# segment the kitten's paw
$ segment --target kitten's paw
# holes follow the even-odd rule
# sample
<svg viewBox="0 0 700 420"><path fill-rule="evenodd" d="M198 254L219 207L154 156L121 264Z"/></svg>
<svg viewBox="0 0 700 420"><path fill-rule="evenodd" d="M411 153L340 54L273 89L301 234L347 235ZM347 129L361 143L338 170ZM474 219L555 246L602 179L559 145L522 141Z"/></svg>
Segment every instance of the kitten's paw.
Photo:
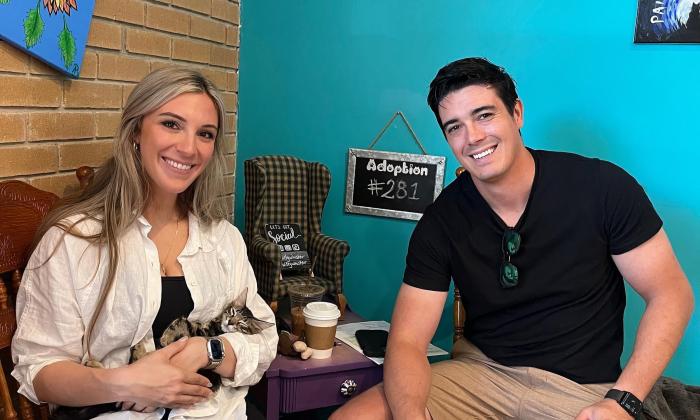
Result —
<svg viewBox="0 0 700 420"><path fill-rule="evenodd" d="M86 367L95 368L104 368L104 367L99 361L93 360L88 360L85 364Z"/></svg>
<svg viewBox="0 0 700 420"><path fill-rule="evenodd" d="M131 348L131 352L130 363L132 363L138 360L143 357L147 354L147 352L145 340L141 341Z"/></svg>

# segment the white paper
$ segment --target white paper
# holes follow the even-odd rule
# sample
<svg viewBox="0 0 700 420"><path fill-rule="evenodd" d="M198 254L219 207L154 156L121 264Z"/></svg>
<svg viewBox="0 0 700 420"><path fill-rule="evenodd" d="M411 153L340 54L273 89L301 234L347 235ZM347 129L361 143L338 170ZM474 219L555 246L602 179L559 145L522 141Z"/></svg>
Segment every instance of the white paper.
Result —
<svg viewBox="0 0 700 420"><path fill-rule="evenodd" d="M355 332L360 329L369 330L382 330L389 331L390 327L389 323L385 321L366 321L362 322L352 323L338 325L336 331L336 338L342 341L362 354L362 350L355 336ZM437 356L446 355L449 354L445 351L430 343L427 350L427 356ZM367 357L377 364L383 364L385 358L375 357Z"/></svg>

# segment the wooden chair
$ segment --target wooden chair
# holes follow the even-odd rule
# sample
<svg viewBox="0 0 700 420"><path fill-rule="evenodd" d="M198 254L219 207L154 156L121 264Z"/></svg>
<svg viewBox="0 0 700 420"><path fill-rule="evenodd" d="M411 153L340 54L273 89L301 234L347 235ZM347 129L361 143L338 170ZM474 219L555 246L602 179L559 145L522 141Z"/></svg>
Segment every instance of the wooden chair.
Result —
<svg viewBox="0 0 700 420"><path fill-rule="evenodd" d="M459 290L455 284L454 291L453 318L454 318L454 328L453 343L460 339L464 336L464 327L466 320L467 315L463 304L461 300L461 294ZM460 167L455 170L456 176L457 178L464 172L465 168Z"/></svg>
<svg viewBox="0 0 700 420"><path fill-rule="evenodd" d="M38 226L58 199L55 194L40 190L23 182L11 180L0 183L0 277L0 339L0 351L4 357L0 361L1 369L3 360L10 369L11 360L8 356L12 338L17 326L15 316L15 300L22 276L22 272L29 257L28 252ZM17 392L16 383L3 368L0 378L0 402L4 410L2 419L17 419L19 414L23 420L35 419L35 415L42 419L48 419L48 408L45 403L37 407ZM93 172L91 168L81 166L76 173L82 186L92 177ZM12 383L12 393L8 386Z"/></svg>

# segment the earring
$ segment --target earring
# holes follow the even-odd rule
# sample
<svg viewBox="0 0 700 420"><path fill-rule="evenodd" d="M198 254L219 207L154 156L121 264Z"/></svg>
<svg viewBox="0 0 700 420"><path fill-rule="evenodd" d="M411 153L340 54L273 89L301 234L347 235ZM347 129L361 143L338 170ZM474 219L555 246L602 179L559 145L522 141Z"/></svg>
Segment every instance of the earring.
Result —
<svg viewBox="0 0 700 420"><path fill-rule="evenodd" d="M134 141L132 144L133 144L134 151L137 153L140 152L140 144Z"/></svg>

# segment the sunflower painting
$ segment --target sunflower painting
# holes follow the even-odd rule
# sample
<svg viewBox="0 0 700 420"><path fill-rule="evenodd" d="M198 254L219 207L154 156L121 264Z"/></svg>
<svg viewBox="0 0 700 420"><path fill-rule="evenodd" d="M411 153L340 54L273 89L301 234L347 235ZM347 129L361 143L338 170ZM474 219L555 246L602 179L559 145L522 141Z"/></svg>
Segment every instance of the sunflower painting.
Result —
<svg viewBox="0 0 700 420"><path fill-rule="evenodd" d="M94 5L94 0L38 0L33 4L24 0L0 0L0 37L17 47L40 59L60 71L75 78L79 76L86 41Z"/></svg>

